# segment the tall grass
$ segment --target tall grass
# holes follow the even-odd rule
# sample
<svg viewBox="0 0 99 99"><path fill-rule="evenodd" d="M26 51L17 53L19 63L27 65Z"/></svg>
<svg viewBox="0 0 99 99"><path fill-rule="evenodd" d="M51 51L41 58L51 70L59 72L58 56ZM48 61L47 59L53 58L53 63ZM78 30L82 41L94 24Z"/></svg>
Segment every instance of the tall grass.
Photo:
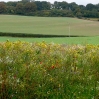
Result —
<svg viewBox="0 0 99 99"><path fill-rule="evenodd" d="M30 43L18 41L16 42L12 42L6 41L8 42L0 43L0 99L98 99L99 97L99 46L89 45L62 45L51 43L49 44L44 42L36 43Z"/></svg>

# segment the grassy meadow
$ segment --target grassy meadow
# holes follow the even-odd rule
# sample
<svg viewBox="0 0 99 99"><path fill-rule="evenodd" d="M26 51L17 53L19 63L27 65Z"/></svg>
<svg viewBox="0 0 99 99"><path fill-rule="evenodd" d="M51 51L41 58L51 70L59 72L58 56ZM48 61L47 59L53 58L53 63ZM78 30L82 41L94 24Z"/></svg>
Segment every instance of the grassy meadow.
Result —
<svg viewBox="0 0 99 99"><path fill-rule="evenodd" d="M86 36L95 36L99 35L99 22L86 20L79 19L75 18L61 17L36 17L24 16L8 15L0 15L0 32L4 32L9 33L7 32L14 33L24 33L41 34L54 34L61 35L59 34L64 35L76 35L83 36L81 35Z"/></svg>

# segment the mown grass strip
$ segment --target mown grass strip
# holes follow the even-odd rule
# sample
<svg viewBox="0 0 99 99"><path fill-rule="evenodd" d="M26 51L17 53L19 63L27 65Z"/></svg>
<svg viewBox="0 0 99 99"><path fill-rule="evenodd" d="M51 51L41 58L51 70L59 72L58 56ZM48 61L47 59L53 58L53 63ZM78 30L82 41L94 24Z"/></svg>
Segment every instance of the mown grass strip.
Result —
<svg viewBox="0 0 99 99"><path fill-rule="evenodd" d="M83 44L81 45L87 44L91 44L98 45L99 43L99 36L89 37L60 37L46 38L38 38L34 37L36 38L33 38L29 37L31 38L27 37L22 38L24 37L9 37L3 36L5 37L1 36L0 37L0 42L4 42L8 40L14 42L19 40L22 41L31 42L29 43L33 42L31 43L36 42L40 42L44 41L48 43L52 43L51 42L59 44L73 44L71 45L76 44Z"/></svg>

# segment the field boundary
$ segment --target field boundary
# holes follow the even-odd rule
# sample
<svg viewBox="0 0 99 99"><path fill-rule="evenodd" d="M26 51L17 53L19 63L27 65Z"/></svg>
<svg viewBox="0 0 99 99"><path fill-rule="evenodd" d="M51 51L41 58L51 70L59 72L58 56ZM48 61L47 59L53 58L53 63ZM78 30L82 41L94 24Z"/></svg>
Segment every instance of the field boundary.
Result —
<svg viewBox="0 0 99 99"><path fill-rule="evenodd" d="M4 32L0 32L0 36L4 36L15 37L32 37L41 38L45 38L46 36L46 38L59 37L85 37L87 36L79 35L81 36L77 35L57 35L43 34L36 34L22 33L12 33Z"/></svg>

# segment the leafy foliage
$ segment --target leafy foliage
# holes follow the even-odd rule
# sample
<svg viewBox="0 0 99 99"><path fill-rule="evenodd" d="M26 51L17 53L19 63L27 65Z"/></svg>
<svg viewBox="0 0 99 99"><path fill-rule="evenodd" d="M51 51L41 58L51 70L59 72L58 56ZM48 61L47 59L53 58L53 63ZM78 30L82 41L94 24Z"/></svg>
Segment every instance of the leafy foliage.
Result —
<svg viewBox="0 0 99 99"><path fill-rule="evenodd" d="M5 13L6 7L5 3L4 2L0 2L0 14L3 13Z"/></svg>

